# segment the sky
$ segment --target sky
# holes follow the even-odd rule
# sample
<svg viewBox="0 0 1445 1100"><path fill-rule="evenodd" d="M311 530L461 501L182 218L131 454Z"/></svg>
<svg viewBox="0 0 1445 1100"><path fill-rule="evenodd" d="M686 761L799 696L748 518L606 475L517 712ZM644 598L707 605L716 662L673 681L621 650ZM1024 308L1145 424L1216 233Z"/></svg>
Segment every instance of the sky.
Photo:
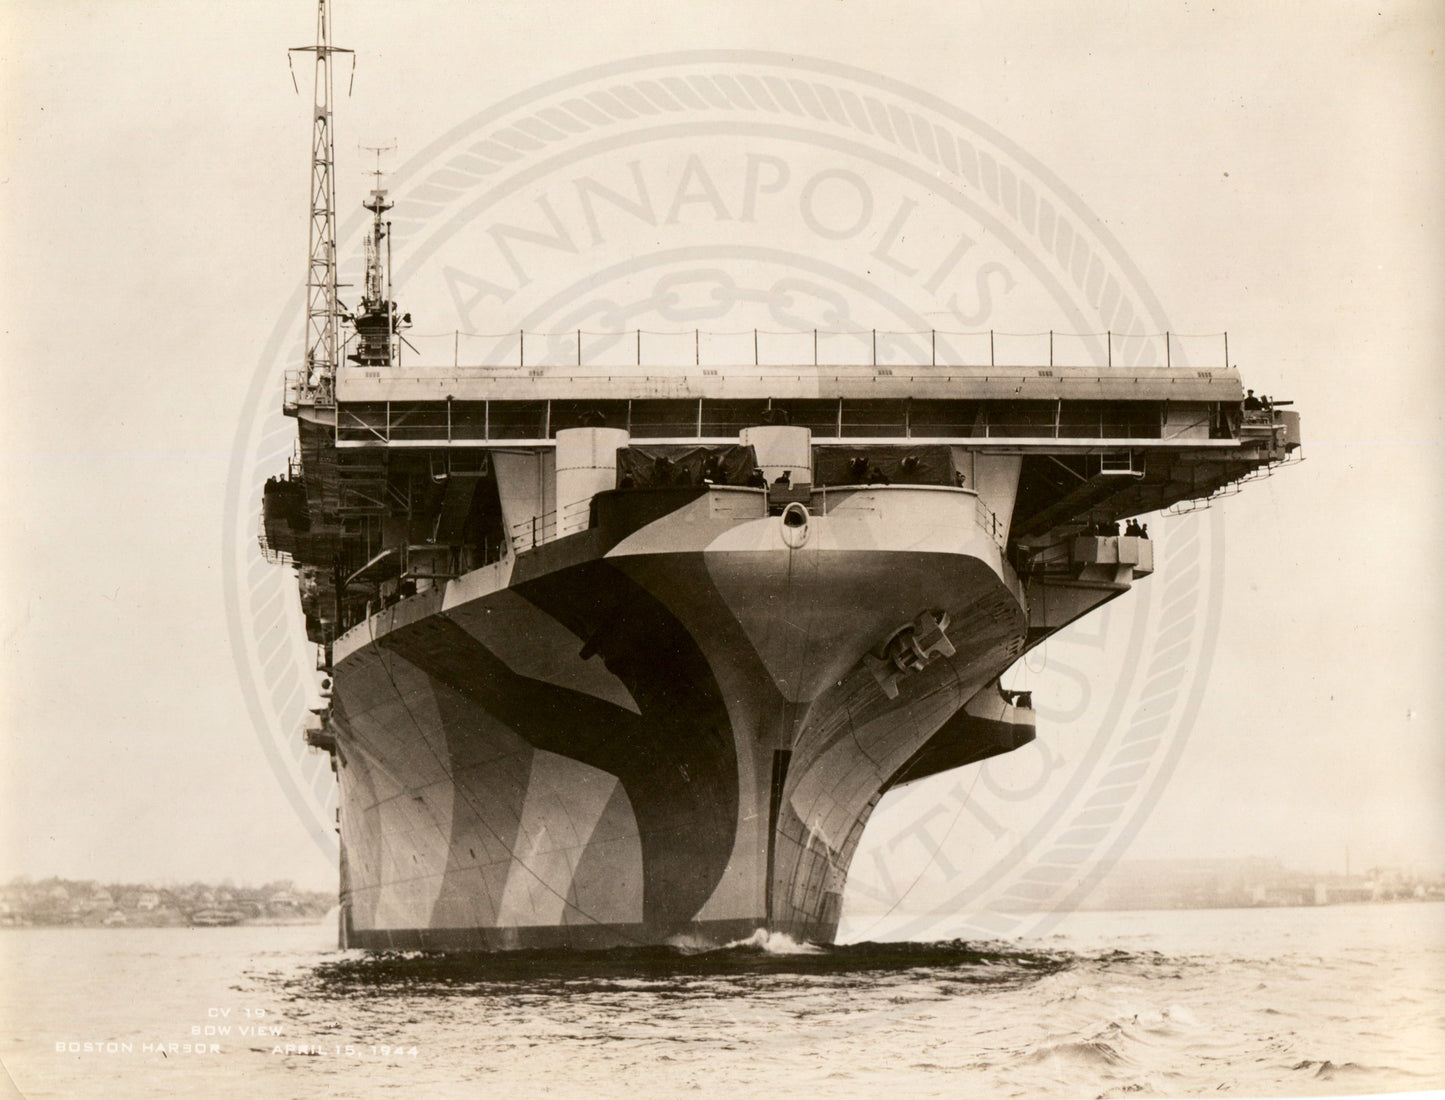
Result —
<svg viewBox="0 0 1445 1100"><path fill-rule="evenodd" d="M342 2L335 39L358 50L355 91L338 105L338 187L344 215L368 183L359 146L397 142L402 163L481 110L553 77L642 54L705 48L763 49L850 65L907 83L972 115L1042 162L1094 213L1139 268L1178 332L1230 331L1231 356L1254 388L1295 401L1303 416L1306 461L1219 503L1226 540L1215 656L1194 729L1165 795L1127 852L1137 858L1267 855L1320 871L1383 864L1445 869L1442 649L1442 266L1442 14L1431 4L1078 5L932 4L393 4ZM64 2L0 6L0 275L6 307L0 351L0 494L9 520L0 553L0 881L20 873L114 880L294 880L305 887L332 888L336 874L276 781L248 714L225 614L225 488L247 390L305 272L309 104L293 90L284 49L311 41L309 3Z"/></svg>

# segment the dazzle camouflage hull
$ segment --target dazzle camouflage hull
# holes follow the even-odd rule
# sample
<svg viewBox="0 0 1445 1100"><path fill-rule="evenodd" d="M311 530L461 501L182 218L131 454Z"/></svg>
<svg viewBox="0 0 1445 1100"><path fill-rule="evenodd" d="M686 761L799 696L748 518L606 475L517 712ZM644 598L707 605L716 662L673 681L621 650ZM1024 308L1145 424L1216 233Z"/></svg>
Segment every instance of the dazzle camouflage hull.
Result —
<svg viewBox="0 0 1445 1100"><path fill-rule="evenodd" d="M488 567L451 587L381 613L336 648L333 715L339 754L347 885L347 942L356 946L470 948L661 942L681 935L723 940L766 927L814 940L830 940L838 923L846 870L872 807L891 784L920 776L920 750L932 743L950 766L1011 749L1033 735L1031 718L995 694L976 716L963 708L1021 653L1027 629L1018 594L992 539L979 527L971 493L923 489L832 493L828 512L795 529L766 514L761 493L707 490L627 535L589 530L540 548L525 560ZM922 611L947 622L954 653L936 656L889 695L863 655Z"/></svg>

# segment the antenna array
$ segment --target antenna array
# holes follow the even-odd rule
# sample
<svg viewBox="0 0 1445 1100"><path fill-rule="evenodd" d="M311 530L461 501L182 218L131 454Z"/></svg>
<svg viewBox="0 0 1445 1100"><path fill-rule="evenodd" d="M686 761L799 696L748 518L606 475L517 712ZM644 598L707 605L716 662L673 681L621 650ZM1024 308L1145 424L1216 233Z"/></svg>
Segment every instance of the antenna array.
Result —
<svg viewBox="0 0 1445 1100"><path fill-rule="evenodd" d="M333 55L354 52L331 44L331 14L327 0L317 0L316 45L293 48L290 52L309 52L315 54L310 200L306 322L306 387L329 391L338 362L339 308L337 298L337 274L335 212L334 145L331 123L334 92Z"/></svg>

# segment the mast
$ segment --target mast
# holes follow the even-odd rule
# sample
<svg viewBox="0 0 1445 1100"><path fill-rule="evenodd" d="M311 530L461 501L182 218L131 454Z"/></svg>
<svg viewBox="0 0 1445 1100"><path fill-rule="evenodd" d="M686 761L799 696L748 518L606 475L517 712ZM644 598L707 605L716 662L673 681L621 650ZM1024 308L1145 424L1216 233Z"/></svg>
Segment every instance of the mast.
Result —
<svg viewBox="0 0 1445 1100"><path fill-rule="evenodd" d="M383 217L394 205L387 197L388 191L381 186L382 174L379 158L392 147L365 147L376 154L375 185L363 207L373 214L371 230L365 242L365 269L363 294L358 311L349 318L355 327L358 339L355 349L347 358L362 366L389 367L399 361L401 330L410 324L410 314L399 315L391 295L391 223Z"/></svg>
<svg viewBox="0 0 1445 1100"><path fill-rule="evenodd" d="M334 91L333 55L353 51L331 45L331 19L327 0L317 0L316 45L294 48L289 52L311 52L315 54L310 197L309 247L305 343L306 349L306 387L329 399L338 361L338 320L335 209L334 146L331 122Z"/></svg>

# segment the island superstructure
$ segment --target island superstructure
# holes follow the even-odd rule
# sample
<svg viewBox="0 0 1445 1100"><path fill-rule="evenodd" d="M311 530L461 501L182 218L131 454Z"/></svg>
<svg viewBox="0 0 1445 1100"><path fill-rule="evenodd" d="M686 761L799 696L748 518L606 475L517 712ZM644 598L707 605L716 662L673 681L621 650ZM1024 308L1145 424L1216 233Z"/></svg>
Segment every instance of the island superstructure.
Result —
<svg viewBox="0 0 1445 1100"><path fill-rule="evenodd" d="M694 333L692 355L656 354L639 334L577 335L571 363L539 362L519 332L507 364L402 362L404 315L391 298L386 190L372 191L362 305L350 314L335 300L334 215L317 205L318 158L329 203L329 26L321 3L316 62L326 86L325 132L313 142L312 269L306 364L287 376L283 410L298 421L297 459L265 487L263 546L295 567L307 629L331 685L306 737L330 752L340 791L342 941L345 946L453 950L731 940L763 928L825 943L835 936L849 864L871 812L888 790L1022 746L1036 735L1030 698L1002 690L999 679L1025 652L1154 571L1152 541L1118 521L1210 495L1288 460L1300 442L1297 414L1249 401L1233 368L961 364L934 333L913 338L916 363L830 362L811 333L799 334L796 361L707 360ZM602 365L596 349L633 342L633 363Z"/></svg>

